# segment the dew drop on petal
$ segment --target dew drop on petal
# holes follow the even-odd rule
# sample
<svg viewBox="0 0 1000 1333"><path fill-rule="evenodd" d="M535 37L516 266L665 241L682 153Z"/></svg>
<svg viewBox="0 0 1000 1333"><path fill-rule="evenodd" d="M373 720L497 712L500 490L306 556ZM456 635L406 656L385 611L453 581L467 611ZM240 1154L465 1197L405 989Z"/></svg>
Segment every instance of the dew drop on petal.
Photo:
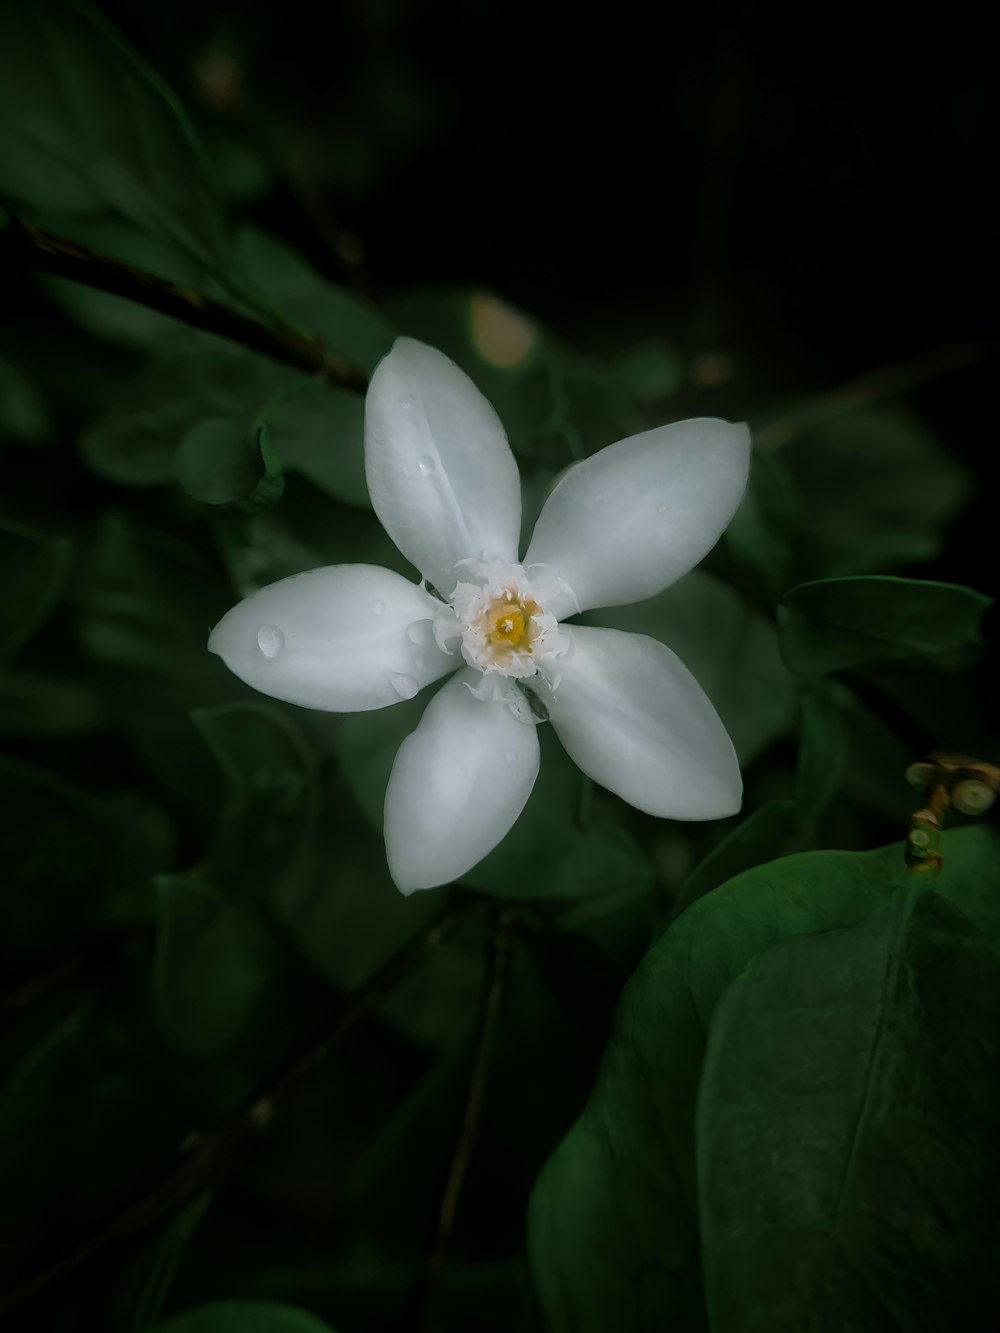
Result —
<svg viewBox="0 0 1000 1333"><path fill-rule="evenodd" d="M401 673L389 672L389 681L393 689L399 698L405 700L412 699L419 690L418 682L412 677Z"/></svg>
<svg viewBox="0 0 1000 1333"><path fill-rule="evenodd" d="M277 626L271 625L260 626L257 632L257 642L260 652L267 658L272 659L278 656L284 647L285 642L283 633Z"/></svg>
<svg viewBox="0 0 1000 1333"><path fill-rule="evenodd" d="M426 475L431 474L435 469L435 461L430 455L421 455L417 461L417 466L420 472Z"/></svg>
<svg viewBox="0 0 1000 1333"><path fill-rule="evenodd" d="M377 599L372 604L372 610L374 615L383 615L385 608L385 604L383 600Z"/></svg>
<svg viewBox="0 0 1000 1333"><path fill-rule="evenodd" d="M425 641L427 634L428 621L416 621L409 625L406 631L406 635L409 641L413 644L419 644Z"/></svg>
<svg viewBox="0 0 1000 1333"><path fill-rule="evenodd" d="M422 654L415 654L413 658L413 665L415 669L421 669L424 665L425 660Z"/></svg>
<svg viewBox="0 0 1000 1333"><path fill-rule="evenodd" d="M413 399L407 396L402 398L400 401L400 406L403 411L408 412L412 411L413 407Z"/></svg>
<svg viewBox="0 0 1000 1333"><path fill-rule="evenodd" d="M657 506L657 512L661 514L666 513L666 507L663 503Z"/></svg>
<svg viewBox="0 0 1000 1333"><path fill-rule="evenodd" d="M516 759L516 751L512 749L505 750L505 759L508 764L514 763Z"/></svg>

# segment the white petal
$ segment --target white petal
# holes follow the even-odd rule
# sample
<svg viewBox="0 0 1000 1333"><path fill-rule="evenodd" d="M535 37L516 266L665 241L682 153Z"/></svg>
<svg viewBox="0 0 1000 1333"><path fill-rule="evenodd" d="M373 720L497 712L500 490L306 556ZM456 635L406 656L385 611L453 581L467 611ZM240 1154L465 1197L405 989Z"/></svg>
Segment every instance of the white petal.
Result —
<svg viewBox="0 0 1000 1333"><path fill-rule="evenodd" d="M521 496L518 470L498 415L469 378L441 352L412 339L400 338L376 369L367 392L365 414L365 464L368 488L374 510L397 547L443 595L449 596L458 578L454 567L459 560L488 556L516 562L519 536Z"/></svg>
<svg viewBox="0 0 1000 1333"><path fill-rule="evenodd" d="M566 593L545 608L562 618L575 610L624 604L654 595L688 571L707 554L727 526L745 491L749 467L750 437L748 427L704 417L660 427L609 446L571 468L557 484L542 508L523 564L546 564L572 588L578 607Z"/></svg>
<svg viewBox="0 0 1000 1333"><path fill-rule="evenodd" d="M391 876L403 893L438 886L461 877L491 851L515 823L531 792L539 767L539 745L536 728L517 721L503 702L483 702L466 687L476 683L480 674L466 667L443 686L429 704L417 729L402 743L393 766L385 797L385 843Z"/></svg>
<svg viewBox="0 0 1000 1333"><path fill-rule="evenodd" d="M683 820L715 819L735 814L741 806L742 780L734 748L712 704L689 671L663 643L645 636L608 629L566 626L574 644L562 665L562 678L549 705L551 721L568 754L586 774L639 809L657 816Z"/></svg>
<svg viewBox="0 0 1000 1333"><path fill-rule="evenodd" d="M313 709L348 712L377 709L406 698L458 666L460 660L442 652L433 639L433 617L442 611L441 603L397 573L379 567L361 564L328 566L285 578L250 595L227 613L211 633L208 645L241 680L268 695Z"/></svg>

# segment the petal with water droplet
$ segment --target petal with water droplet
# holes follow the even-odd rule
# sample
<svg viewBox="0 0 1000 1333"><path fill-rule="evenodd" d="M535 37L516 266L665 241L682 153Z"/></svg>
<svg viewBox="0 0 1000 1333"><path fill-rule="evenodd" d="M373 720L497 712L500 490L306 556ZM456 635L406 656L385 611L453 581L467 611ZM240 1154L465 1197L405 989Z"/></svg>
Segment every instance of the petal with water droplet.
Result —
<svg viewBox="0 0 1000 1333"><path fill-rule="evenodd" d="M374 510L397 547L444 596L450 595L457 580L455 565L461 559L488 557L516 561L520 527L521 498L518 470L498 415L469 378L442 353L413 339L400 338L374 372L365 402L365 459L367 483Z"/></svg>
<svg viewBox="0 0 1000 1333"><path fill-rule="evenodd" d="M423 590L392 571L369 565L341 565L321 568L286 578L257 591L230 610L213 630L208 645L240 679L265 694L310 708L342 712L378 709L414 695L421 688L455 669L457 660L438 649L429 627L418 664L408 632L414 624L442 614L442 605Z"/></svg>
<svg viewBox="0 0 1000 1333"><path fill-rule="evenodd" d="M517 720L504 702L482 701L467 688L479 679L479 673L464 667L431 700L418 727L401 745L392 770L385 797L385 840L390 872L399 889L406 894L459 879L503 838L521 813L534 784L539 769L539 745L536 729Z"/></svg>

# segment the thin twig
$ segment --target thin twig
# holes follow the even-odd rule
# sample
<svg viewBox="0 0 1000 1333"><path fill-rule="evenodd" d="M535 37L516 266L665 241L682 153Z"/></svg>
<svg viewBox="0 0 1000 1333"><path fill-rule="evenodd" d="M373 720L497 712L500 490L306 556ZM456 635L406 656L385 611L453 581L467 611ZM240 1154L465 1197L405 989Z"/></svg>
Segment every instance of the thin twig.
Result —
<svg viewBox="0 0 1000 1333"><path fill-rule="evenodd" d="M475 1051L461 1127L441 1198L434 1242L426 1263L418 1305L417 1326L424 1327L433 1293L446 1266L459 1203L476 1139L499 1023L501 1008L509 967L512 931L512 913L504 909L497 917L483 992L483 1000L475 1040Z"/></svg>
<svg viewBox="0 0 1000 1333"><path fill-rule="evenodd" d="M224 1121L213 1129L190 1136L186 1144L187 1154L183 1161L73 1248L15 1288L0 1295L0 1318L63 1279L104 1249L151 1226L185 1200L221 1178L234 1163L245 1143L272 1122L276 1104L316 1066L334 1046L343 1041L369 1010L386 998L422 957L456 927L485 909L485 904L477 899L450 908L424 933L404 945L352 997L315 1036Z"/></svg>
<svg viewBox="0 0 1000 1333"><path fill-rule="evenodd" d="M188 325L227 338L305 373L321 375L336 383L361 390L366 386L365 376L328 351L318 339L294 333L278 331L191 290L36 225L6 214L0 214L0 237L4 246L31 269L69 279L125 298L179 320Z"/></svg>

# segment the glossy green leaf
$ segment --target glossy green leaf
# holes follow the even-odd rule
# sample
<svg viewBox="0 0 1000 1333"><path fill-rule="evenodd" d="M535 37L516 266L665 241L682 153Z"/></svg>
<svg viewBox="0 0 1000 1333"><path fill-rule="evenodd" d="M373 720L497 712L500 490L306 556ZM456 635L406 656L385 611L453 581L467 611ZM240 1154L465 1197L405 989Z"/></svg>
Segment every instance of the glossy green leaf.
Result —
<svg viewBox="0 0 1000 1333"><path fill-rule="evenodd" d="M0 18L0 198L33 212L88 216L111 214L164 240L209 268L220 265L227 248L225 220L196 136L174 94L96 9L73 0L42 0L32 5L3 5Z"/></svg>
<svg viewBox="0 0 1000 1333"><path fill-rule="evenodd" d="M154 1333L332 1333L330 1326L307 1311L287 1305L264 1301L241 1301L234 1300L216 1302L185 1311L156 1326Z"/></svg>
<svg viewBox="0 0 1000 1333"><path fill-rule="evenodd" d="M227 1048L240 1036L250 1019L267 978L266 955L261 934L252 917L205 882L190 876L174 876L157 878L158 922L152 976L153 1007L163 1035L177 1051L193 1059L209 1059Z"/></svg>
<svg viewBox="0 0 1000 1333"><path fill-rule="evenodd" d="M869 853L811 852L788 857L746 872L698 900L669 927L627 986L618 1010L615 1028L587 1106L547 1164L533 1192L529 1215L529 1249L542 1302L553 1333L600 1333L668 1327L681 1333L701 1333L707 1326L700 1285L694 1129L694 1112L708 1029L720 996L754 957L785 938L859 923L907 884L900 843ZM1000 941L1000 899L996 877L997 837L989 828L975 826L944 835L944 867L935 887L994 941Z"/></svg>
<svg viewBox="0 0 1000 1333"><path fill-rule="evenodd" d="M0 580L4 594L0 602L0 656L11 654L33 635L44 622L65 587L72 566L72 544L69 538L38 533L18 523L0 521Z"/></svg>
<svg viewBox="0 0 1000 1333"><path fill-rule="evenodd" d="M283 398L266 413L270 434L270 443L286 470L298 471L328 496L370 510L364 463L364 401L360 393L314 384Z"/></svg>
<svg viewBox="0 0 1000 1333"><path fill-rule="evenodd" d="M884 663L915 663L947 670L969 663L981 644L980 623L993 599L968 588L951 584L884 576L858 576L808 582L788 591L779 609L779 630L782 655L791 670L804 674L819 674Z"/></svg>
<svg viewBox="0 0 1000 1333"><path fill-rule="evenodd" d="M749 764L778 737L791 729L795 706L795 685L781 660L774 629L727 584L700 570L694 570L653 598L635 604L593 612L587 618L590 623L656 637L673 650L694 675L716 707L743 765Z"/></svg>
<svg viewBox="0 0 1000 1333"><path fill-rule="evenodd" d="M302 376L262 356L209 335L182 332L164 342L135 375L122 384L102 415L85 429L78 444L85 463L101 477L125 485L141 487L169 485L175 481L175 453L188 432L209 417L249 423L274 397L303 382Z"/></svg>
<svg viewBox="0 0 1000 1333"><path fill-rule="evenodd" d="M1000 1291L994 1261L1000 1230L994 1205L1000 1182L995 1110L1000 1096L1000 958L993 944L941 895L922 892L922 884L900 888L878 912L851 928L794 937L757 956L723 995L712 1021L697 1110L699 1196L706 1294L713 1333L796 1333L847 1328L875 1333L892 1326L913 1333L988 1326Z"/></svg>
<svg viewBox="0 0 1000 1333"><path fill-rule="evenodd" d="M202 503L215 506L235 506L252 513L268 509L280 500L284 486L280 459L270 445L268 427L263 425L249 432L238 422L221 416L200 421L186 432L174 457L175 475L187 493Z"/></svg>

